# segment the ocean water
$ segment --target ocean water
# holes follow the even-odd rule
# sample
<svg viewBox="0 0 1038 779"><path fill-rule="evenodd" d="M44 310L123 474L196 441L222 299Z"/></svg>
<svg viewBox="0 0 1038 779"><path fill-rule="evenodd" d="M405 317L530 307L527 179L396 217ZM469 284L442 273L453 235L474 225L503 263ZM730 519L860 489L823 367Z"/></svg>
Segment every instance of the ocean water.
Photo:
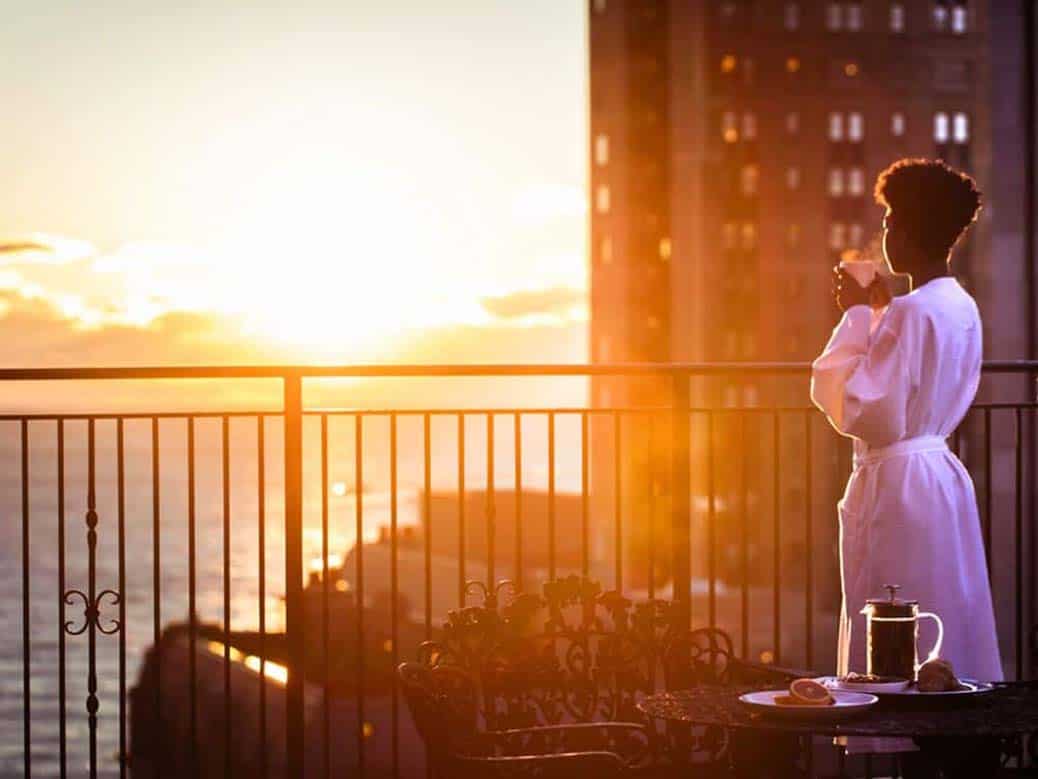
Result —
<svg viewBox="0 0 1038 779"><path fill-rule="evenodd" d="M186 619L188 611L188 491L187 423L182 419L160 420L158 544L161 576L153 579L154 545L151 420L124 421L124 490L125 620L116 635L97 635L98 767L101 776L118 776L120 747L119 652L124 641L127 691L132 687L145 651L152 641L157 587L160 625ZM59 587L58 433L55 421L32 421L28 427L29 648L32 775L42 777L60 775L59 647L62 619L82 625L82 602L62 607ZM0 614L0 776L23 776L24 749L22 505L20 423L0 421L0 590L5 602ZM256 418L231 418L228 425L229 564L231 629L257 629L259 622L259 479ZM198 419L195 432L196 610L202 621L222 623L224 570L222 420ZM64 588L87 590L88 567L86 515L88 487L87 422L69 420L64 423ZM283 626L283 467L280 418L268 418L264 428L266 597L264 605L268 631ZM115 420L97 420L95 430L95 484L97 513L96 590L118 589L119 523ZM329 552L343 554L355 542L354 422L331 417L328 423ZM70 776L86 773L89 763L89 731L86 712L88 664L87 635L65 635L66 764ZM373 538L389 519L390 468L387 419L365 421L364 472L364 536ZM402 525L418 522L418 497L424 482L424 449L420 417L398 422L397 472L398 522ZM304 546L307 559L321 556L321 436L317 418L307 418L304 439ZM451 417L433 420L431 463L433 488L453 489L457 483L457 421ZM580 489L579 420L557 426L556 486L560 492ZM523 478L525 488L543 488L547 482L544 420L530 419L523 426ZM466 429L466 483L475 490L486 484L485 418L473 417ZM501 418L495 428L495 483L503 489L513 485L511 418ZM100 610L103 626L119 616L118 607L105 600Z"/></svg>

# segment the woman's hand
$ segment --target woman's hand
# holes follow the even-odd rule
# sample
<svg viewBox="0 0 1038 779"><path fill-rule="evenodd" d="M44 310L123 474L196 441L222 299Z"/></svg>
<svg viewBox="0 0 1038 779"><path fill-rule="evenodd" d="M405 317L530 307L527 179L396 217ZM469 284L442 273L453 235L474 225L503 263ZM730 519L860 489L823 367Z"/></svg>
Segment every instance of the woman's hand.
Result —
<svg viewBox="0 0 1038 779"><path fill-rule="evenodd" d="M837 265L833 270L833 292L837 305L842 312L855 305L868 305L874 308L882 308L888 305L893 298L886 281L878 274L868 288L863 288L857 281Z"/></svg>

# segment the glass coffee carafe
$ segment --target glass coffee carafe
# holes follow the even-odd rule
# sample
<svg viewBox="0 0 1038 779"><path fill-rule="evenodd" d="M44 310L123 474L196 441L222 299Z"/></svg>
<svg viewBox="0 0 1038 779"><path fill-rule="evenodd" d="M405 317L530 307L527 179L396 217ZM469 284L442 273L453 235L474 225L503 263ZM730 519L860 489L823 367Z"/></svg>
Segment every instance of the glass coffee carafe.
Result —
<svg viewBox="0 0 1038 779"><path fill-rule="evenodd" d="M867 638L867 674L915 680L919 666L917 650L918 619L931 618L937 623L938 635L928 660L938 657L943 639L943 624L937 614L919 611L918 601L903 600L896 598L899 585L883 585L889 591L889 598L868 600L862 612L867 618L866 634Z"/></svg>

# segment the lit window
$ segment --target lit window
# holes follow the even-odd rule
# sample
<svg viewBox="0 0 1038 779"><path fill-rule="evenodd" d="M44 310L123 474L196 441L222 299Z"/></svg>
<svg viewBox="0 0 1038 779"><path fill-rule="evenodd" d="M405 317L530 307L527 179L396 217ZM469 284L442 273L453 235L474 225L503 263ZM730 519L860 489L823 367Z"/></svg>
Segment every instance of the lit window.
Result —
<svg viewBox="0 0 1038 779"><path fill-rule="evenodd" d="M727 53L721 60L721 69L723 73L730 73L734 71L737 65L737 60L735 56Z"/></svg>
<svg viewBox="0 0 1038 779"><path fill-rule="evenodd" d="M791 73L795 73L799 71L800 67L800 62L799 58L794 56L789 56L786 61L786 68L787 72Z"/></svg>
<svg viewBox="0 0 1038 779"><path fill-rule="evenodd" d="M727 385L724 390L724 403L725 407L737 407L737 388L732 385ZM728 351L730 352L734 351L734 347L729 347ZM733 356L731 353L726 356Z"/></svg>
<svg viewBox="0 0 1038 779"><path fill-rule="evenodd" d="M830 248L836 252L845 248L846 238L846 232L844 223L835 222L830 225Z"/></svg>
<svg viewBox="0 0 1038 779"><path fill-rule="evenodd" d="M853 142L858 142L862 141L864 134L864 126L863 117L860 112L853 112L848 115L848 139Z"/></svg>
<svg viewBox="0 0 1038 779"><path fill-rule="evenodd" d="M747 196L751 196L757 194L758 174L758 166L750 164L743 167L741 173L741 185L742 193Z"/></svg>
<svg viewBox="0 0 1038 779"><path fill-rule="evenodd" d="M959 144L964 144L968 143L970 134L969 129L969 120L967 114L959 112L955 114L953 118L952 133L953 140Z"/></svg>
<svg viewBox="0 0 1038 779"><path fill-rule="evenodd" d="M949 125L948 116L945 112L940 112L935 115L934 122L934 140L938 143L947 143L949 136Z"/></svg>
<svg viewBox="0 0 1038 779"><path fill-rule="evenodd" d="M799 5L794 2L789 2L785 4L784 13L784 21L785 29L792 31L798 29L799 25Z"/></svg>
<svg viewBox="0 0 1038 779"><path fill-rule="evenodd" d="M742 333L743 357L752 357L756 351L756 337L754 333L746 331Z"/></svg>
<svg viewBox="0 0 1038 779"><path fill-rule="evenodd" d="M596 192L596 208L599 213L604 214L608 213L610 209L610 191L608 186L599 186Z"/></svg>
<svg viewBox="0 0 1038 779"><path fill-rule="evenodd" d="M846 26L848 30L854 31L858 31L862 29L862 7L860 3L856 2L852 2L847 5L846 10Z"/></svg>
<svg viewBox="0 0 1038 779"><path fill-rule="evenodd" d="M800 120L798 112L787 113L785 121L786 131L791 134L795 134L799 132Z"/></svg>
<svg viewBox="0 0 1038 779"><path fill-rule="evenodd" d="M757 239L757 229L755 224L751 222L743 223L742 230L742 248L747 251L752 250L756 247Z"/></svg>
<svg viewBox="0 0 1038 779"><path fill-rule="evenodd" d="M967 8L963 5L956 5L952 8L951 17L951 28L954 33L961 34L965 33L968 27Z"/></svg>
<svg viewBox="0 0 1038 779"><path fill-rule="evenodd" d="M852 247L861 247L863 236L863 228L861 224L854 223L850 226L849 235L849 241Z"/></svg>
<svg viewBox="0 0 1038 779"><path fill-rule="evenodd" d="M899 33L904 32L905 16L903 4L898 2L890 5L889 25L892 32Z"/></svg>
<svg viewBox="0 0 1038 779"><path fill-rule="evenodd" d="M856 77L859 72L859 67L857 63L853 62L850 62L844 65L844 72L847 77L852 78Z"/></svg>
<svg viewBox="0 0 1038 779"><path fill-rule="evenodd" d="M737 224L729 222L724 224L723 228L724 244L724 248L730 250L737 248Z"/></svg>
<svg viewBox="0 0 1038 779"><path fill-rule="evenodd" d="M793 248L799 245L801 230L799 224L793 223L787 229L787 243L789 247Z"/></svg>
<svg viewBox="0 0 1038 779"><path fill-rule="evenodd" d="M659 243L659 256L662 261L669 261L672 255L672 244L670 238L662 238Z"/></svg>
<svg viewBox="0 0 1038 779"><path fill-rule="evenodd" d="M837 197L842 196L844 192L844 179L843 170L839 168L833 168L829 170L828 183L828 192L830 196Z"/></svg>
<svg viewBox="0 0 1038 779"><path fill-rule="evenodd" d="M858 196L864 194L864 172L861 168L856 167L849 169L848 176L848 190L851 195Z"/></svg>
<svg viewBox="0 0 1038 779"><path fill-rule="evenodd" d="M604 335L599 337L598 352L598 357L600 361L609 361L611 358L611 345L609 336Z"/></svg>
<svg viewBox="0 0 1038 779"><path fill-rule="evenodd" d="M600 246L600 256L602 264L611 264L613 259L613 251L612 242L610 237L606 237L602 239Z"/></svg>
<svg viewBox="0 0 1038 779"><path fill-rule="evenodd" d="M593 8L596 13L604 13L607 8L607 0L594 0L593 4Z"/></svg>
<svg viewBox="0 0 1038 779"><path fill-rule="evenodd" d="M738 131L736 127L736 116L734 112L728 111L723 114L722 119L722 134L726 143L735 143L738 139Z"/></svg>
<svg viewBox="0 0 1038 779"><path fill-rule="evenodd" d="M756 386L748 385L744 389L744 393L745 405L752 407L757 406L758 402L758 390Z"/></svg>
<svg viewBox="0 0 1038 779"><path fill-rule="evenodd" d="M904 113L896 112L891 116L891 133L896 136L903 136L905 132L905 118L903 114Z"/></svg>
<svg viewBox="0 0 1038 779"><path fill-rule="evenodd" d="M792 190L798 189L800 185L800 169L797 167L789 167L786 172L786 179L787 187Z"/></svg>
<svg viewBox="0 0 1038 779"><path fill-rule="evenodd" d="M831 141L839 141L843 139L843 115L837 112L829 113L829 125L828 136Z"/></svg>
<svg viewBox="0 0 1038 779"><path fill-rule="evenodd" d="M750 140L756 138L756 118L754 113L747 113L743 115L743 135L745 139Z"/></svg>
<svg viewBox="0 0 1038 779"><path fill-rule="evenodd" d="M942 31L947 30L949 21L949 13L948 9L943 2L936 2L933 7L933 25L935 30Z"/></svg>
<svg viewBox="0 0 1038 779"><path fill-rule="evenodd" d="M607 135L603 134L598 134L595 140L595 156L596 164L603 166L609 163L609 139Z"/></svg>
<svg viewBox="0 0 1038 779"><path fill-rule="evenodd" d="M843 23L843 9L840 3L832 2L828 4L826 11L826 26L829 31L836 31L842 29Z"/></svg>
<svg viewBox="0 0 1038 779"><path fill-rule="evenodd" d="M727 20L733 19L736 11L736 4L731 0L725 0L721 5L720 9L722 17L723 17Z"/></svg>

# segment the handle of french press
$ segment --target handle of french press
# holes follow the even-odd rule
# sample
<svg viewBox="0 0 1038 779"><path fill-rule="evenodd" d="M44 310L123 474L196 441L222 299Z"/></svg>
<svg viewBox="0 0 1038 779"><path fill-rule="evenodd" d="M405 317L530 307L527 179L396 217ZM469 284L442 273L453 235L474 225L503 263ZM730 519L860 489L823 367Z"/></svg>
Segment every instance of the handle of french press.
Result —
<svg viewBox="0 0 1038 779"><path fill-rule="evenodd" d="M935 659L939 657L941 647L943 640L943 623L939 616L933 613L926 612L922 612L917 615L918 619L929 618L935 621L938 629L938 633L936 641L932 649L927 658L927 662ZM918 671L918 667L915 669Z"/></svg>

